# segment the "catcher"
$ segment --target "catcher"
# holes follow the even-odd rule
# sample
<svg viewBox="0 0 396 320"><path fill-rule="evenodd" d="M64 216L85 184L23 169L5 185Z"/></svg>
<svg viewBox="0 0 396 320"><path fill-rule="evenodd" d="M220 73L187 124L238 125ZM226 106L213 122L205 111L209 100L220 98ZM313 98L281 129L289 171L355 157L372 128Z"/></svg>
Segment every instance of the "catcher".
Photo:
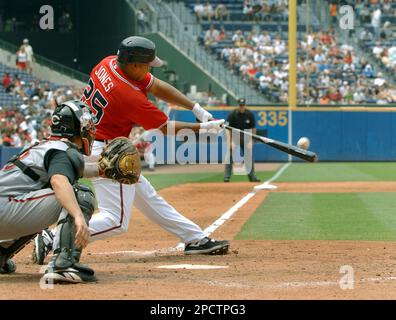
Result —
<svg viewBox="0 0 396 320"><path fill-rule="evenodd" d="M94 210L94 194L87 186L79 184L77 180L84 175L101 175L127 183L134 183L140 176L140 163L132 144L121 139L115 139L104 152L100 162L85 168L83 155L90 156L95 133L94 120L89 107L79 101L67 101L56 108L52 116L51 135L48 139L41 141L26 149L11 159L0 172L0 274L9 274L16 271L16 264L10 259L20 250L40 231L57 221L56 234L54 244L54 255L44 276L45 282L60 283L70 282L75 283L96 281L94 271L88 267L79 263L81 251L88 243L90 235L88 224Z"/></svg>
<svg viewBox="0 0 396 320"><path fill-rule="evenodd" d="M83 154L90 155L95 129L90 109L84 104L78 101L67 101L56 108L52 116L51 136L46 140L41 141L25 149L19 154L10 159L8 163L0 171L0 273L5 274L16 272L16 264L10 259L27 244L38 232L57 221L57 235L55 239L54 255L44 276L45 281L61 282L88 282L95 281L94 271L88 267L79 264L79 257L83 248L87 245L89 238L89 231L88 224L94 209L94 193L87 187L76 182L82 175L84 167Z"/></svg>

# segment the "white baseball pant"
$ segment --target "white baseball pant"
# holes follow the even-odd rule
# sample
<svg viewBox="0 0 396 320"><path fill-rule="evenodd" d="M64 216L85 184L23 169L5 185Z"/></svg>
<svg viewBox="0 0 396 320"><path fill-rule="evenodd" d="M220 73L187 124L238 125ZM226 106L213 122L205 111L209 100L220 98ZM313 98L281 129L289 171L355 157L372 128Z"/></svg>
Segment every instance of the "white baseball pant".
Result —
<svg viewBox="0 0 396 320"><path fill-rule="evenodd" d="M187 243L202 239L205 235L202 229L197 225L182 215L177 211L159 195L148 180L142 174L138 183L132 185L127 185L114 182L109 179L101 178L93 178L92 180L98 204L99 213L93 215L90 221L89 226L91 233L91 241L102 239L128 231L129 222L133 204L148 218L179 238L182 242ZM93 146L92 159L97 158L102 151L105 144L99 141L95 141Z"/></svg>

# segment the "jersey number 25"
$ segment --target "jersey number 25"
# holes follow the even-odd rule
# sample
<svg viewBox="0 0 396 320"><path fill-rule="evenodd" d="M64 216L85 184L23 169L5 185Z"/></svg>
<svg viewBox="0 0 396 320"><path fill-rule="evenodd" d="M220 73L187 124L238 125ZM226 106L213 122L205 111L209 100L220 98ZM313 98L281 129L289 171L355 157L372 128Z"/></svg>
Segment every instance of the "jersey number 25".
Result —
<svg viewBox="0 0 396 320"><path fill-rule="evenodd" d="M82 101L86 103L91 106L95 111L94 110L95 116L96 117L95 124L101 123L100 122L100 121L104 114L104 109L107 107L108 103L101 93L97 88L95 91L95 86L93 81L90 77L88 84L83 93L83 97Z"/></svg>

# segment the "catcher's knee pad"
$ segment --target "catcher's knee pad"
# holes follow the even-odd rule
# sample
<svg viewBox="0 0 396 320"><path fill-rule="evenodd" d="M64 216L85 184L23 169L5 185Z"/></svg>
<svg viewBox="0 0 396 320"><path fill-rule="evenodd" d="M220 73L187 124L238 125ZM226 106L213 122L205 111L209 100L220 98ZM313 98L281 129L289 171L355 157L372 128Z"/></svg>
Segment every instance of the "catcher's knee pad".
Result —
<svg viewBox="0 0 396 320"><path fill-rule="evenodd" d="M75 236L76 230L73 217L65 210L63 210L58 222L56 235L57 239L55 241L56 244L54 252L56 256L54 263L56 268L67 268L72 266L77 261L79 261L81 253L81 249L75 247ZM87 225L94 211L95 203L94 193L88 186L76 183L73 186L76 198L86 221Z"/></svg>
<svg viewBox="0 0 396 320"><path fill-rule="evenodd" d="M84 215L87 225L94 211L95 207L95 197L93 192L90 187L87 186L83 184L77 183L73 185L73 186L75 193L76 198L79 205Z"/></svg>

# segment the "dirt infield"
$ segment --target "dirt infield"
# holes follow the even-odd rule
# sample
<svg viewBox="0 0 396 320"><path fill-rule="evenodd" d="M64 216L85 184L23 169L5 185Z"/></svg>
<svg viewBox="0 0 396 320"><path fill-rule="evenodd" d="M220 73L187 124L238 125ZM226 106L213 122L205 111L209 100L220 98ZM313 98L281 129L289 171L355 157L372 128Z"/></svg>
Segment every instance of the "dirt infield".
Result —
<svg viewBox="0 0 396 320"><path fill-rule="evenodd" d="M203 299L396 299L396 242L332 241L245 241L233 240L230 253L225 256L185 256L175 249L178 240L149 221L138 210L133 210L131 224L127 234L92 243L84 253L82 261L89 264L97 273L98 282L93 284L58 286L44 290L39 287L40 267L30 263L31 245L15 256L18 267L17 274L0 276L0 299ZM165 189L160 192L168 201L187 216L204 228L211 224L249 192L255 184L247 183L209 183L205 184L186 184ZM396 183L279 183L276 192L396 192ZM213 237L233 239L244 223L268 194L268 190L259 192L214 233ZM339 268L344 265L351 265L354 270L354 290L342 290L339 285L342 275ZM162 269L157 267L184 264L223 266L227 268L210 270Z"/></svg>

